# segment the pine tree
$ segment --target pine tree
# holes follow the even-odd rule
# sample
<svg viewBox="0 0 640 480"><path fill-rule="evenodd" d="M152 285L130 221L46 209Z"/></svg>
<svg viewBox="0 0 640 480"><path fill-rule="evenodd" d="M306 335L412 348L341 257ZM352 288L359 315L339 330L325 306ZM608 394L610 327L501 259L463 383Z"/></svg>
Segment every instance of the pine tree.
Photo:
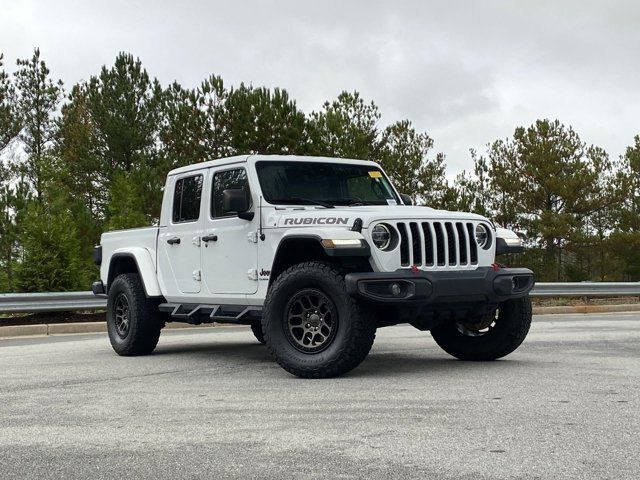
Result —
<svg viewBox="0 0 640 480"><path fill-rule="evenodd" d="M36 48L31 59L18 60L17 64L19 68L15 74L15 83L18 94L17 107L22 126L19 138L27 156L24 162L20 162L20 169L34 190L36 200L41 202L45 181L44 175L51 159L50 155L55 133L55 118L63 93L61 80L55 82L49 77L50 72L45 63L40 57L40 50Z"/></svg>
<svg viewBox="0 0 640 480"><path fill-rule="evenodd" d="M15 88L11 82L8 73L2 68L4 55L0 53L0 154L6 148L17 135L20 129L19 115L17 109Z"/></svg>
<svg viewBox="0 0 640 480"><path fill-rule="evenodd" d="M139 60L128 54L121 53L116 58L112 68L103 67L100 74L90 79L87 89L87 99L91 122L95 129L96 143L92 154L99 158L100 168L105 176L105 189L110 207L107 211L107 215L117 215L118 206L112 199L112 184L123 172L127 175L135 175L139 182L129 182L131 188L136 190L131 194L142 199L140 206L142 215L147 219L145 223L151 223L158 219L160 211L160 202L158 202L167 172L158 152L158 128L161 112L161 99L157 96L161 90L157 81L151 79Z"/></svg>
<svg viewBox="0 0 640 480"><path fill-rule="evenodd" d="M492 143L488 151L491 200L491 207L495 221L502 225L526 232L527 236L533 244L541 248L544 254L537 262L537 270L543 278L559 280L563 278L563 253L572 242L577 243L584 232L587 219L606 206L607 189L611 182L610 174L611 165L605 152L597 147L587 146L571 127L566 127L558 121L540 120L528 128L519 127L515 130L513 138Z"/></svg>
<svg viewBox="0 0 640 480"><path fill-rule="evenodd" d="M85 290L90 281L92 268L90 264L90 258L81 256L81 240L76 229L76 220L70 212L64 209L58 209L38 203L33 203L29 209L21 236L22 258L16 269L17 283L18 289L25 292Z"/></svg>
<svg viewBox="0 0 640 480"><path fill-rule="evenodd" d="M326 102L320 112L312 112L308 120L310 141L309 152L314 155L318 155L345 158L374 160L378 158L379 148L378 129L377 124L380 118L380 114L378 108L373 102L367 103L361 98L358 92L343 92L332 102Z"/></svg>
<svg viewBox="0 0 640 480"><path fill-rule="evenodd" d="M410 120L403 120L386 127L382 134L379 161L398 189L402 192L411 196L414 202L436 207L440 206L443 202L447 187L444 158L443 154L437 154L434 159L428 159L427 156L433 146L433 140L425 133L418 133L412 126Z"/></svg>
<svg viewBox="0 0 640 480"><path fill-rule="evenodd" d="M609 238L610 248L620 265L620 269L625 275L625 280L640 281L640 135L636 135L632 146L627 147L625 154L621 157L620 173L618 181L621 191L622 200L619 208L614 209L612 214L614 221L615 227Z"/></svg>
<svg viewBox="0 0 640 480"><path fill-rule="evenodd" d="M163 90L156 86L156 95L160 99L161 121L159 128L159 139L161 143L160 154L165 170L222 157L227 153L224 143L221 122L226 94L221 77L211 76L196 89L186 89L176 82L172 83L169 87Z"/></svg>
<svg viewBox="0 0 640 480"><path fill-rule="evenodd" d="M295 101L291 99L286 91L278 88L272 90L265 88L256 88L242 84L238 87L230 89L226 97L221 117L221 125L225 144L228 148L230 154L304 154L307 142L306 121L304 113L298 109Z"/></svg>

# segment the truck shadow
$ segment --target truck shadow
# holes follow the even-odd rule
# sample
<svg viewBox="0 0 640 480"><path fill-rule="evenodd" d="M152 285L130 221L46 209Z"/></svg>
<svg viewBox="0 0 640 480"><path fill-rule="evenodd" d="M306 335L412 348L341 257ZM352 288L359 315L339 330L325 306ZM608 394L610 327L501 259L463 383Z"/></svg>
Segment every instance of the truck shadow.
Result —
<svg viewBox="0 0 640 480"><path fill-rule="evenodd" d="M522 368L531 362L507 358L495 361L481 362L463 361L450 357L441 355L434 349L425 349L423 353L403 352L380 353L372 352L358 368L348 374L349 377L367 377L394 376L421 373L422 374L428 373L436 375L443 373L450 374L454 373L467 374L475 372L485 372L489 370L496 372L514 368Z"/></svg>
<svg viewBox="0 0 640 480"><path fill-rule="evenodd" d="M509 357L497 361L481 362L461 361L440 353L438 349L426 346L424 350L409 350L393 352L382 352L373 350L359 367L347 374L342 378L354 378L398 376L404 376L414 374L428 374L455 373L466 374L490 370L497 372L515 368L519 369L531 364L531 362ZM167 356L172 355L189 357L204 361L231 362L254 363L267 365L271 364L275 371L281 371L270 355L266 347L249 338L245 341L193 342L174 343L165 345L160 344L153 354L155 356Z"/></svg>

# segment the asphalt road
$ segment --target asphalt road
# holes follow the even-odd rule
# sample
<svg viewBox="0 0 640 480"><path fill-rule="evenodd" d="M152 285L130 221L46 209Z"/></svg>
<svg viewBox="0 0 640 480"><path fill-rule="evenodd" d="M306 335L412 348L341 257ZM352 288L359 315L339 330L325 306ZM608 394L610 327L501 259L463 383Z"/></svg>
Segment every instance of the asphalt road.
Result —
<svg viewBox="0 0 640 480"><path fill-rule="evenodd" d="M437 348L430 335L406 326L381 329L369 358L355 371L339 379L313 381L296 379L279 368L245 328L232 328L165 331L154 356L124 359L115 355L103 334L0 340L0 478L342 478L526 479L591 478L640 478L640 314L619 314L538 316L524 345L505 360L487 363L470 363L453 360Z"/></svg>

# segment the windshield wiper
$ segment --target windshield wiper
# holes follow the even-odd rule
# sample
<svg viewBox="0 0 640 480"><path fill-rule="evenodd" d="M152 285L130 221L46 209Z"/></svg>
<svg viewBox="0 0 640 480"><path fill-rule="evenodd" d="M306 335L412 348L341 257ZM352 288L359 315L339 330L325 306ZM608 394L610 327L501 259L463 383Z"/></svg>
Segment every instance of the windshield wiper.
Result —
<svg viewBox="0 0 640 480"><path fill-rule="evenodd" d="M270 201L270 203L303 203L316 205L321 206L327 208L335 208L335 206L331 204L321 201L312 199L296 197L292 197L284 199L275 199Z"/></svg>
<svg viewBox="0 0 640 480"><path fill-rule="evenodd" d="M369 201L364 200L357 197L344 197L337 199L331 199L331 201L337 204L345 204L350 207L355 206L377 205L376 203Z"/></svg>

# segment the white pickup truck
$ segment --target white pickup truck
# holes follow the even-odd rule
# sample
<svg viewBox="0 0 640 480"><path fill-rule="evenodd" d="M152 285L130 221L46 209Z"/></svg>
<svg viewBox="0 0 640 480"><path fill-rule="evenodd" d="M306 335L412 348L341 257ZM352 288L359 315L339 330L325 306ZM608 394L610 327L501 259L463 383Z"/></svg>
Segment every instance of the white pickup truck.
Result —
<svg viewBox="0 0 640 480"><path fill-rule="evenodd" d="M444 211L412 205L410 197L398 193L380 166L370 161L309 157L248 155L216 160L172 170L167 176L159 226L104 233L93 257L100 266L101 280L91 286L96 295L108 295L107 322L111 344L119 355L139 355L152 353L166 322L222 322L250 325L258 341L265 343L275 360L291 374L308 378L338 376L361 364L372 346L377 328L407 322L421 330L430 330L435 341L449 354L465 360L492 360L509 354L523 342L531 323L531 306L528 296L535 279L530 269L507 268L495 263L495 254L522 251L522 240L510 230L496 229L490 220L476 214Z"/></svg>

